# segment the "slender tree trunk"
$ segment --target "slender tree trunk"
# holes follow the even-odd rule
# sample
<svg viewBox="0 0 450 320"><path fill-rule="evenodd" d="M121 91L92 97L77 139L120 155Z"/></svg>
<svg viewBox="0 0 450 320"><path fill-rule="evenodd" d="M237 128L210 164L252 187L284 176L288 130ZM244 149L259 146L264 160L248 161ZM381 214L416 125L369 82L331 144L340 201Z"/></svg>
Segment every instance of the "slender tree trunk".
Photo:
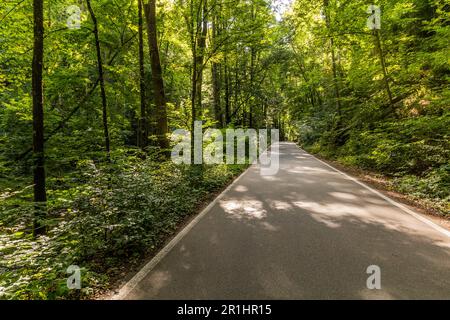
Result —
<svg viewBox="0 0 450 320"><path fill-rule="evenodd" d="M195 130L195 122L197 119L196 105L197 85L197 67L196 50L196 46L194 41L193 46L193 60L192 75L191 102L191 164L195 163L194 162L195 138L194 134Z"/></svg>
<svg viewBox="0 0 450 320"><path fill-rule="evenodd" d="M341 108L340 95L339 84L337 74L337 70L335 53L335 49L334 40L333 36L330 36L330 45L332 64L333 82L335 90L336 103L337 113L340 118L341 112ZM331 20L330 15L328 10L329 4L329 0L324 0L324 9L327 29L331 32Z"/></svg>
<svg viewBox="0 0 450 320"><path fill-rule="evenodd" d="M382 48L379 32L379 30L374 30L374 35L379 56L383 74L383 80L388 97L389 101L390 110L388 111L392 112L394 111L393 100L392 92L391 91L387 72L384 55Z"/></svg>
<svg viewBox="0 0 450 320"><path fill-rule="evenodd" d="M204 62L204 58L206 47L206 40L208 28L208 22L207 18L208 10L208 4L207 0L203 0L202 19L200 27L201 28L200 33L200 38L199 36L198 41L195 59L197 60L195 64L197 69L196 72L196 89L195 87L196 93L196 106L198 111L196 116L200 116L203 114L202 99L203 72L204 66L203 67Z"/></svg>
<svg viewBox="0 0 450 320"><path fill-rule="evenodd" d="M226 125L230 124L231 120L230 113L231 115L230 104L230 85L229 70L227 62L227 55L225 52L224 64L225 64L224 68L225 92L225 123Z"/></svg>
<svg viewBox="0 0 450 320"><path fill-rule="evenodd" d="M193 63L192 70L191 107L191 113L192 117L191 122L191 156L192 164L194 161L194 149L195 145L194 140L194 129L195 121L200 119L203 111L202 108L202 100L203 68L205 50L206 48L206 39L208 26L207 23L207 0L201 0L199 4L199 10L194 14L194 1L191 1L190 7L191 9L191 46Z"/></svg>
<svg viewBox="0 0 450 320"><path fill-rule="evenodd" d="M264 119L264 123L266 130L268 127L268 113L267 115L268 108L268 104L267 97L264 101L263 107Z"/></svg>
<svg viewBox="0 0 450 320"><path fill-rule="evenodd" d="M146 111L147 107L146 102L146 92L145 79L144 56L144 52L143 45L144 47L143 32L143 7L142 0L138 0L138 27L139 49L139 71L140 77L139 81L140 87L140 117L139 126L138 143L139 147L144 151L148 144L147 135L148 137L147 126L147 118Z"/></svg>
<svg viewBox="0 0 450 320"><path fill-rule="evenodd" d="M32 88L33 110L33 145L34 167L34 191L35 213L33 221L33 236L35 237L40 234L44 234L46 230L42 221L45 217L46 213L46 203L47 199L46 192L46 182L44 162L45 162L44 145L44 122L43 99L43 85L42 81L43 65L44 40L43 7L43 0L33 0L34 26L34 46L32 68Z"/></svg>
<svg viewBox="0 0 450 320"><path fill-rule="evenodd" d="M155 109L155 117L157 122L156 131L159 146L163 149L167 149L169 146L169 142L167 137L168 129L168 125L166 105L166 101L163 78L158 46L156 16L156 0L150 0L144 7L145 13L147 21L148 39L150 51L152 75L152 80L154 93Z"/></svg>
<svg viewBox="0 0 450 320"><path fill-rule="evenodd" d="M330 46L332 66L333 80L334 87L335 91L336 109L337 116L335 121L333 125L333 130L336 134L332 142L335 145L339 145L343 144L343 137L341 132L342 122L342 115L341 98L339 84L337 63L336 60L334 39L332 34L330 34ZM330 13L328 9L329 4L329 0L324 0L324 8L327 28L330 33L332 31L331 24L331 18Z"/></svg>
<svg viewBox="0 0 450 320"><path fill-rule="evenodd" d="M238 111L238 107L239 103L238 101L239 97L239 84L239 60L240 59L236 58L236 62L234 68L234 83L232 95L233 95L233 109L232 113L237 115Z"/></svg>
<svg viewBox="0 0 450 320"><path fill-rule="evenodd" d="M251 53L250 80L250 90L254 90L254 84L255 70L256 50L253 46L251 49ZM253 105L253 100L250 101L249 110L249 127L253 129L254 123L253 119L254 121L253 112L254 112Z"/></svg>
<svg viewBox="0 0 450 320"><path fill-rule="evenodd" d="M337 74L336 60L335 55L334 44L334 40L331 36L330 40L331 54L332 60L332 64L333 80L335 89L337 113L339 117L341 114L341 105L340 98L341 100L340 93L339 84Z"/></svg>
<svg viewBox="0 0 450 320"><path fill-rule="evenodd" d="M94 27L93 32L95 37L95 41L96 49L98 70L99 78L99 82L101 91L102 109L102 117L104 133L105 144L105 148L107 155L107 161L110 162L110 140L108 124L107 103L105 86L104 77L103 65L99 38L98 25L97 19L95 14L91 6L91 0L86 0L87 5Z"/></svg>
<svg viewBox="0 0 450 320"><path fill-rule="evenodd" d="M220 93L221 89L220 76L219 71L220 73L220 64L216 63L217 62L212 62L211 70L212 74L213 96L213 103L214 113L218 128L223 128L223 120L221 106ZM212 39L213 47L217 46L216 45L217 36L219 35L219 31L217 27L217 13L218 12L214 11L214 15L212 19Z"/></svg>
<svg viewBox="0 0 450 320"><path fill-rule="evenodd" d="M220 64L212 63L211 71L212 71L213 94L213 104L215 119L219 128L223 127L223 123L221 106L220 93L221 88L220 83L220 76L219 72L220 68Z"/></svg>
<svg viewBox="0 0 450 320"><path fill-rule="evenodd" d="M204 54L206 46L207 25L207 21L206 17L207 13L207 0L202 0L199 5L201 7L199 11L201 16L201 18L197 12L196 17L194 17L195 10L194 9L194 1L191 1L191 46L193 63L192 72L191 104L192 110L192 126L194 125L194 121L201 117L202 111L202 94L203 72L203 68Z"/></svg>
<svg viewBox="0 0 450 320"><path fill-rule="evenodd" d="M252 45L250 49L251 51L250 73L250 90L254 90L254 78L255 68L256 52L257 54L255 47ZM249 111L249 127L253 129L253 100L250 100ZM252 2L251 15L253 20L255 21L257 16L257 12L253 3Z"/></svg>
<svg viewBox="0 0 450 320"><path fill-rule="evenodd" d="M191 99L191 164L194 164L195 156L194 157L195 147L195 134L194 136L195 128L195 122L197 119L196 107L197 83L197 57L196 59L197 51L197 47L195 39L194 30L194 18L195 17L191 16L192 22L192 33L191 38L192 54L193 64L192 68ZM191 1L191 8L193 13L193 1Z"/></svg>

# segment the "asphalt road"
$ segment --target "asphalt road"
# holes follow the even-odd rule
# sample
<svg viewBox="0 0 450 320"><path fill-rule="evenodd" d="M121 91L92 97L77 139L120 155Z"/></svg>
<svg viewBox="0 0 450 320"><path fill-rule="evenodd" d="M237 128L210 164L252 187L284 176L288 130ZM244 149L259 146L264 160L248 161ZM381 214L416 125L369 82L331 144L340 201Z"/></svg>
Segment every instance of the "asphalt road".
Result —
<svg viewBox="0 0 450 320"><path fill-rule="evenodd" d="M406 212L391 202L326 165L291 143L280 143L280 171L274 176L261 176L258 166L254 165L247 171L202 214L195 220L132 279L120 291L116 299L420 299L450 299L450 235L410 212ZM373 264L380 268L381 289L367 289L367 268Z"/></svg>

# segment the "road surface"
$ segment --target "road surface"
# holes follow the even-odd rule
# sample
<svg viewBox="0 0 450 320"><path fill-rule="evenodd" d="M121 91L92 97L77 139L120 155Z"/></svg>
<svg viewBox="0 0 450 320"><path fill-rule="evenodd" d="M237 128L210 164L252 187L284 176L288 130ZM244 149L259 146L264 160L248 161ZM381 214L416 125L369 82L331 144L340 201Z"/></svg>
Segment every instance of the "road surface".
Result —
<svg viewBox="0 0 450 320"><path fill-rule="evenodd" d="M212 204L184 230L156 257L120 290L117 299L420 299L450 299L450 247L449 234L422 217L403 210L390 201L323 163L291 143L280 143L280 171L274 176L261 176L257 165L252 166ZM380 289L367 289L367 268L373 265L380 267Z"/></svg>

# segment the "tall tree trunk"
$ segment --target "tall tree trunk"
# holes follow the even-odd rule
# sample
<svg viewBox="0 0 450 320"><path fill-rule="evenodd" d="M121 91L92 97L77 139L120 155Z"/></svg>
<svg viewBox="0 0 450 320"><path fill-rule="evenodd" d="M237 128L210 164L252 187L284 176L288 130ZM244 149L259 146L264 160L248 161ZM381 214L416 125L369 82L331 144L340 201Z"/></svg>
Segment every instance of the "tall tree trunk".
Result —
<svg viewBox="0 0 450 320"><path fill-rule="evenodd" d="M330 46L332 67L333 78L333 82L335 91L336 109L337 116L335 121L333 125L333 130L336 134L333 139L332 143L335 145L342 145L344 142L344 138L342 135L341 126L342 128L342 115L341 98L339 84L337 62L336 63L335 46L334 39L332 34L330 34ZM324 0L324 8L327 30L331 33L332 30L331 25L331 15L329 11L329 0Z"/></svg>
<svg viewBox="0 0 450 320"><path fill-rule="evenodd" d="M228 63L228 44L227 40L224 44L224 49L223 72L221 72L222 80L223 85L224 83L224 127L228 126L231 122L231 117L230 98L231 94L230 83L230 73ZM221 15L219 19L222 32L226 34L229 32L227 24L228 23L225 15ZM221 12L227 11L224 8L222 1L220 1L220 7Z"/></svg>
<svg viewBox="0 0 450 320"><path fill-rule="evenodd" d="M233 115L238 113L239 112L238 107L239 109L239 92L240 94L239 88L240 84L239 77L239 60L237 56L234 68L234 83L232 95L233 95Z"/></svg>
<svg viewBox="0 0 450 320"><path fill-rule="evenodd" d="M200 119L203 111L202 108L202 98L203 68L205 50L206 48L206 39L208 26L207 23L207 0L201 0L198 9L194 15L194 1L191 1L190 5L191 11L191 36L190 34L193 64L192 68L191 109L191 113L192 117L191 122L191 158L193 164L194 162L194 152L195 148L194 135L194 129L195 121Z"/></svg>
<svg viewBox="0 0 450 320"><path fill-rule="evenodd" d="M230 124L231 120L230 99L230 93L231 95L230 88L230 83L229 68L227 62L227 53L225 53L224 61L224 65L225 95L225 123L226 125Z"/></svg>
<svg viewBox="0 0 450 320"><path fill-rule="evenodd" d="M217 127L222 128L223 126L223 120L221 107L220 90L221 92L220 77L220 65L216 63L212 63L211 71L212 71L213 96L213 104L215 119L217 123Z"/></svg>
<svg viewBox="0 0 450 320"><path fill-rule="evenodd" d="M45 233L45 227L42 223L42 219L45 218L47 196L46 195L46 182L44 162L45 162L44 145L44 122L43 99L43 85L42 81L43 65L44 40L43 7L43 0L33 0L34 26L34 46L32 68L32 88L33 110L33 145L34 167L34 191L35 213L33 221L33 237Z"/></svg>
<svg viewBox="0 0 450 320"><path fill-rule="evenodd" d="M200 27L200 35L198 41L195 59L197 60L195 64L197 69L196 72L196 88L195 86L196 94L196 98L197 116L201 116L203 114L202 99L202 93L204 62L204 58L206 47L206 40L208 28L208 22L207 18L208 10L208 4L207 0L203 0L202 17Z"/></svg>
<svg viewBox="0 0 450 320"><path fill-rule="evenodd" d="M337 70L335 54L334 45L334 40L331 36L330 41L331 52L332 64L333 80L335 89L336 99L336 104L338 116L342 115L341 114L341 108L339 82L338 83Z"/></svg>
<svg viewBox="0 0 450 320"><path fill-rule="evenodd" d="M379 32L380 31L375 29L374 31L373 31L378 52L382 69L383 75L383 80L388 97L389 101L389 112L391 113L394 111L393 100L392 92L391 91L387 72L384 55L382 48Z"/></svg>
<svg viewBox="0 0 450 320"><path fill-rule="evenodd" d="M267 129L268 129L268 103L267 98L265 98L263 104L264 123L264 127Z"/></svg>
<svg viewBox="0 0 450 320"><path fill-rule="evenodd" d="M147 109L146 100L146 95L144 59L144 52L143 45L144 47L143 32L143 7L142 0L138 0L138 27L139 49L139 71L140 79L139 77L140 91L140 119L139 123L138 146L144 151L148 144L147 120L146 109Z"/></svg>
<svg viewBox="0 0 450 320"><path fill-rule="evenodd" d="M200 118L202 113L202 93L203 71L204 52L206 47L207 21L206 17L207 13L207 0L201 0L199 4L200 7L195 16L194 1L191 1L191 46L193 63L192 72L191 104L192 112L192 133L193 131L194 122Z"/></svg>
<svg viewBox="0 0 450 320"><path fill-rule="evenodd" d="M255 48L253 44L250 49L251 53L250 72L250 90L254 90L254 80L256 53L257 53ZM253 129L253 105L254 101L250 99L249 112L249 127ZM257 12L253 3L252 4L251 12L252 20L255 21L257 16ZM252 95L253 97L253 92Z"/></svg>
<svg viewBox="0 0 450 320"><path fill-rule="evenodd" d="M211 67L212 78L213 92L213 104L215 119L219 128L223 128L223 120L221 106L220 93L221 89L220 76L220 64L213 61ZM218 13L214 9L214 15L212 19L212 42L214 49L217 44L217 38L220 33L217 26L217 17ZM214 7L217 5L214 3Z"/></svg>
<svg viewBox="0 0 450 320"><path fill-rule="evenodd" d="M94 27L93 32L95 37L95 41L96 49L98 70L99 78L99 82L101 91L102 109L102 117L104 133L105 144L105 148L107 155L107 161L110 162L110 140L108 124L107 105L106 92L105 87L103 65L99 37L98 24L96 16L91 6L91 0L86 0L87 5Z"/></svg>
<svg viewBox="0 0 450 320"><path fill-rule="evenodd" d="M194 164L194 160L195 158L194 154L195 148L195 138L194 134L195 130L195 122L197 119L196 104L197 86L196 81L197 83L197 64L196 53L197 49L194 36L192 34L192 40L193 40L192 44L193 64L192 68L191 99L191 155L191 164Z"/></svg>
<svg viewBox="0 0 450 320"><path fill-rule="evenodd" d="M168 125L166 105L166 101L163 78L158 46L156 16L156 0L150 0L144 7L147 23L148 35L148 39L150 51L152 76L152 81L154 94L156 127L156 133L158 141L158 145L163 149L167 149L169 146L169 142L167 137L168 129Z"/></svg>
<svg viewBox="0 0 450 320"><path fill-rule="evenodd" d="M256 50L252 45L251 50L251 57L250 76L250 90L254 90L255 67L256 54ZM253 105L254 101L250 99L249 112L249 128L253 128L254 124L254 120L253 111L254 113Z"/></svg>
<svg viewBox="0 0 450 320"><path fill-rule="evenodd" d="M330 47L332 64L333 82L335 90L335 94L336 102L337 113L340 118L341 115L341 108L340 95L339 84L337 74L337 68L336 63L335 50L334 39L332 35L330 37ZM329 0L324 0L324 9L326 25L329 32L331 31L331 19L329 11Z"/></svg>

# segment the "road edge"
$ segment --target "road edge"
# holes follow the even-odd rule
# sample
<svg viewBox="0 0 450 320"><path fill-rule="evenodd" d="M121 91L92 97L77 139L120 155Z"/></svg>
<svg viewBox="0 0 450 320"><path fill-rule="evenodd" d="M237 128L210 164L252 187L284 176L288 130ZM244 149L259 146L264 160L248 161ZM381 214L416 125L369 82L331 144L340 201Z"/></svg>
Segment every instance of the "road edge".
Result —
<svg viewBox="0 0 450 320"><path fill-rule="evenodd" d="M146 264L127 282L120 288L118 293L111 296L110 300L123 300L137 285L141 281L146 277L167 254L199 223L204 216L210 212L210 211L223 197L255 164L252 164L236 178L205 208L183 228Z"/></svg>
<svg viewBox="0 0 450 320"><path fill-rule="evenodd" d="M437 231L450 238L450 232L444 228L438 225L434 222L420 214L413 211L402 204L396 201L385 195L379 191L369 186L363 182L352 176L336 168L324 161L309 153L300 147L296 146L301 150L323 164L337 172L341 174L349 180L354 182L372 192L378 196L392 205L400 209L404 212L412 216L418 220L426 224Z"/></svg>

